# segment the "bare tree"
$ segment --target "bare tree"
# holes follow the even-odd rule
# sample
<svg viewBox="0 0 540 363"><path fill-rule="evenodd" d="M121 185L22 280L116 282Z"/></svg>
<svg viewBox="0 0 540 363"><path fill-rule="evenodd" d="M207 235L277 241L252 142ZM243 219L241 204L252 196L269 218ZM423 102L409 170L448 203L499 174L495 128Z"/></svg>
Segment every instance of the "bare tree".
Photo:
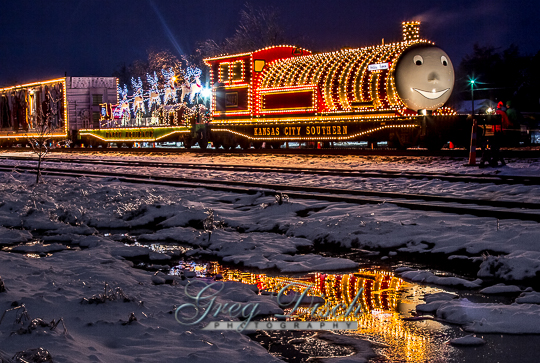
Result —
<svg viewBox="0 0 540 363"><path fill-rule="evenodd" d="M41 167L42 161L49 152L49 144L51 141L52 131L51 124L51 120L52 114L46 113L40 108L37 112L34 133L27 138L32 148L33 152L37 155L38 159L37 171L36 180L36 184L40 183L41 175Z"/></svg>
<svg viewBox="0 0 540 363"><path fill-rule="evenodd" d="M57 123L59 114L58 108L54 106L62 99L60 98L53 99L49 93L46 99L42 104L35 109L35 115L31 117L32 130L27 137L34 153L38 156L38 160L36 180L36 184L40 183L41 175L41 165L43 160L49 151L50 144L52 143L53 133L58 132L62 132L62 126ZM60 144L64 143L67 147L72 142L68 139L65 139L58 142Z"/></svg>
<svg viewBox="0 0 540 363"><path fill-rule="evenodd" d="M169 50L163 50L147 49L147 60L141 60L139 59L134 61L129 65L122 64L114 71L112 75L119 78L119 84L126 84L128 88L132 85L130 81L132 77L136 79L140 77L143 83L143 88L146 89L150 88L146 75L148 74L152 75L155 71L159 78L159 83L162 87L165 81L161 71L163 69L169 70L171 68L173 69L177 78L176 81L180 84L183 80L183 62L187 63L185 59L180 59Z"/></svg>
<svg viewBox="0 0 540 363"><path fill-rule="evenodd" d="M251 51L269 46L278 45L288 43L287 38L279 21L279 12L277 8L271 7L256 7L249 3L246 3L243 10L240 13L240 20L234 35L225 39L223 43L218 43L213 40L209 39L199 44L196 51L196 57L201 59L221 54L230 54Z"/></svg>

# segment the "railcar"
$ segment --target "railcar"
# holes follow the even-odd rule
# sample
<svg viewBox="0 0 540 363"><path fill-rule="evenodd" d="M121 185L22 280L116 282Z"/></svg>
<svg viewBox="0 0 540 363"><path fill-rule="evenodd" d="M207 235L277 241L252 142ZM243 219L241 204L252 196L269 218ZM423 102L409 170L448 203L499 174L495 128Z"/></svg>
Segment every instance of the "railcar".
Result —
<svg viewBox="0 0 540 363"><path fill-rule="evenodd" d="M79 129L91 127L99 127L100 111L100 103L117 103L116 85L116 77L64 77L55 79L2 88L0 88L0 146L8 146L26 144L30 138L42 135L54 141L69 140L77 140ZM47 127L41 127L44 123Z"/></svg>

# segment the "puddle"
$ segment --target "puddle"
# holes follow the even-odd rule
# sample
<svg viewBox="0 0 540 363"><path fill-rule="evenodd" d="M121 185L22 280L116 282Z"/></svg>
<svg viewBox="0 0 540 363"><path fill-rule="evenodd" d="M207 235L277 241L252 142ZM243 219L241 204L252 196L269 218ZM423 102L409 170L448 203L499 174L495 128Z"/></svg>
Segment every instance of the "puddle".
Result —
<svg viewBox="0 0 540 363"><path fill-rule="evenodd" d="M292 290L301 293L310 286L309 295L318 296L324 299L322 304L328 313L326 317L313 318L310 306L303 305L296 310L297 320L353 320L343 316L344 306L350 306L356 297L360 313L354 320L358 322L358 329L353 331L333 331L340 335L370 341L378 356L373 362L455 362L459 361L480 362L489 362L493 357L486 353L487 346L491 352L499 350L499 355L508 353L499 347L498 342L507 347L510 340L516 347L525 343L506 335L491 336L484 349L476 348L463 351L445 343L452 339L466 335L459 327L440 323L433 320L422 320L408 321L403 319L412 316L416 305L422 303L425 294L447 291L439 288L408 283L392 273L390 264L383 267L377 266L373 262L363 261L360 269L352 273L313 273L302 275L283 274L227 267L217 262L181 261L192 247L179 245L175 243L142 243L137 241L138 237L125 232L107 235L122 244L145 247L152 251L171 256L168 260L141 260L137 267L152 270L160 270L171 275L178 275L183 271L192 271L197 278L221 278L226 281L236 281L257 286L262 294L275 294L290 284L295 284ZM290 363L298 363L316 361L320 358L343 357L354 355L354 347L325 339L326 332L292 331L259 331L249 334L250 339L258 342L272 354ZM44 258L60 250L79 249L60 244L42 244L35 241L2 248L2 251L23 253L29 258ZM509 303L508 298L486 297L476 292L462 292L460 296L479 301L490 299L494 302ZM540 342L540 337L531 337L528 341ZM284 309L287 314L291 309Z"/></svg>
<svg viewBox="0 0 540 363"><path fill-rule="evenodd" d="M43 258L51 256L54 253L67 250L75 251L81 249L77 246L71 246L60 243L44 243L36 239L35 241L23 243L14 244L9 246L5 246L0 249L0 251L16 253L22 254L29 258Z"/></svg>
<svg viewBox="0 0 540 363"><path fill-rule="evenodd" d="M276 293L286 286L292 283L296 284L292 289L300 293L310 285L310 294L324 298L330 310L336 312L337 317L331 314L326 318L314 319L308 306L301 307L296 311L299 320L352 320L340 313L343 306L349 306L359 293L357 306L361 305L361 312L356 319L359 329L354 331L338 331L341 335L354 336L371 341L374 345L377 353L384 357L381 361L398 362L419 362L446 361L457 354L456 348L446 344L448 340L463 335L458 328L441 324L433 320L407 321L402 319L409 317L417 304L422 303L423 294L446 291L438 288L417 285L405 281L388 271L365 268L349 274L315 273L299 276L271 274L248 272L223 266L216 262L201 263L191 262L185 262L171 269L171 274L177 274L179 270L190 270L200 277L212 277L220 274L225 281L236 281L257 286L262 293ZM330 357L351 355L351 348L324 342L311 332L257 332L249 336L259 342L273 354L277 355L289 362L304 362L317 351L317 357Z"/></svg>

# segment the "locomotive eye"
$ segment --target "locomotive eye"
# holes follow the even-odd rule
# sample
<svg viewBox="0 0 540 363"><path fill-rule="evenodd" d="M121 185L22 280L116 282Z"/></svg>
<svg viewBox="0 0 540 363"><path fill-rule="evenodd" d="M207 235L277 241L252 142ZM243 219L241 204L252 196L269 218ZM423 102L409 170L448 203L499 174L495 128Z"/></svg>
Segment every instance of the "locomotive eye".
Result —
<svg viewBox="0 0 540 363"><path fill-rule="evenodd" d="M443 66L448 66L448 60L445 56L441 56L441 62Z"/></svg>
<svg viewBox="0 0 540 363"><path fill-rule="evenodd" d="M423 63L423 57L419 55L415 55L413 59L413 62L418 66L422 65Z"/></svg>

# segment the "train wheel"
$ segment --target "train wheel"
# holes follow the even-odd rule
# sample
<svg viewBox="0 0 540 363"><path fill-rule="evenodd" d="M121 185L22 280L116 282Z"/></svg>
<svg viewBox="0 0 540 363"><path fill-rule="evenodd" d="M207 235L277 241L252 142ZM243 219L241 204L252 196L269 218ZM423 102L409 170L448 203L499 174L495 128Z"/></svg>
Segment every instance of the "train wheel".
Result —
<svg viewBox="0 0 540 363"><path fill-rule="evenodd" d="M388 144L390 148L394 148L398 150L405 150L407 149L407 145L403 145L398 139L394 139L390 141L389 142Z"/></svg>
<svg viewBox="0 0 540 363"><path fill-rule="evenodd" d="M264 142L253 142L253 147L256 149L262 149L263 143Z"/></svg>
<svg viewBox="0 0 540 363"><path fill-rule="evenodd" d="M198 143L199 147L203 150L206 150L208 145L208 141L206 140L199 140Z"/></svg>
<svg viewBox="0 0 540 363"><path fill-rule="evenodd" d="M237 145L237 143L233 141L228 141L230 142L226 142L223 144L223 148L227 150L235 149Z"/></svg>
<svg viewBox="0 0 540 363"><path fill-rule="evenodd" d="M189 137L184 137L183 140L183 144L186 149L190 149L192 145L192 142L191 137L187 136Z"/></svg>
<svg viewBox="0 0 540 363"><path fill-rule="evenodd" d="M444 142L439 138L431 138L433 139L429 139L426 143L426 148L430 151L438 151L444 146L445 142Z"/></svg>
<svg viewBox="0 0 540 363"><path fill-rule="evenodd" d="M251 145L251 143L250 142L246 140L243 140L239 142L240 147L244 150L250 149Z"/></svg>

